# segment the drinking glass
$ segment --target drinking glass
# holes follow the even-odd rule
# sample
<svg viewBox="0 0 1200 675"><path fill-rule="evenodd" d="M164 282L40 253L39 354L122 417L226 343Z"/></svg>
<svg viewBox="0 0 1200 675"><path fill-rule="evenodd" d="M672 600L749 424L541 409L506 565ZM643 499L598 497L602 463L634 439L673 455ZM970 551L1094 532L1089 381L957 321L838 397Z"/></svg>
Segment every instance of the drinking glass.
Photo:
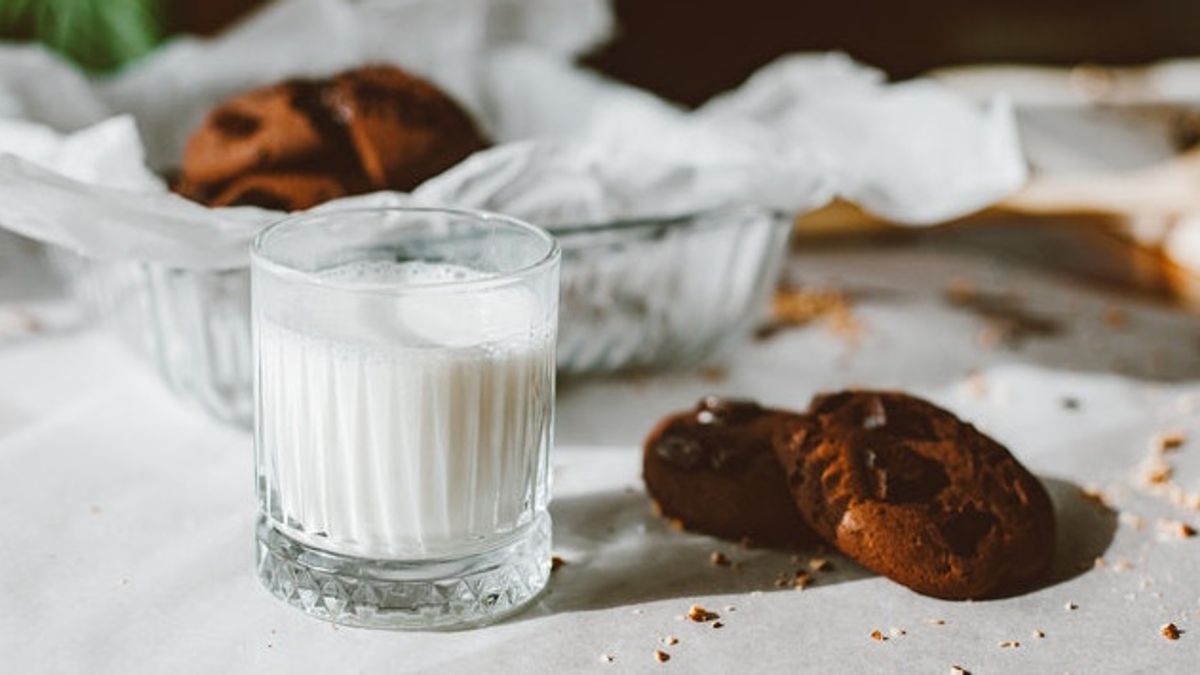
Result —
<svg viewBox="0 0 1200 675"><path fill-rule="evenodd" d="M548 457L553 428L559 251L554 239L541 229L509 217L476 211L429 208L377 208L321 211L288 218L262 231L252 246L252 322L255 362L255 457L258 506L256 559L259 578L271 593L314 616L344 624L373 627L442 628L487 623L518 610L545 586L550 568Z"/></svg>

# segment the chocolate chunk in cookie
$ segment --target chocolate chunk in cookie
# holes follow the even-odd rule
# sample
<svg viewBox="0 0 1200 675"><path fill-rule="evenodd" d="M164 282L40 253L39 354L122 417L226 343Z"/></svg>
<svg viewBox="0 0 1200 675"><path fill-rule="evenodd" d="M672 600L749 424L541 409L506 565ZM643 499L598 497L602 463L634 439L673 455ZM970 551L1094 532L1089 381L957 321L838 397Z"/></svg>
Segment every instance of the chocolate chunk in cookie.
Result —
<svg viewBox="0 0 1200 675"><path fill-rule="evenodd" d="M799 516L787 488L785 476L774 455L772 444L788 439L799 418L795 414L764 408L753 402L708 397L691 410L666 417L652 430L644 444L643 475L647 491L665 517L676 519L687 529L735 540L746 539L766 546L804 546L817 540Z"/></svg>
<svg viewBox="0 0 1200 675"><path fill-rule="evenodd" d="M790 439L774 446L803 519L822 537L866 567L924 594L951 599L978 598L998 594L1044 574L1052 558L1055 535L1054 511L1044 487L1004 447L945 410L909 395L889 392L849 391L814 398L804 423L796 427Z"/></svg>
<svg viewBox="0 0 1200 675"><path fill-rule="evenodd" d="M487 144L468 114L453 100L432 84L397 68L379 66L361 68L343 73L334 79L325 98L338 121L346 125L363 170L373 187L410 191L427 179L444 171Z"/></svg>

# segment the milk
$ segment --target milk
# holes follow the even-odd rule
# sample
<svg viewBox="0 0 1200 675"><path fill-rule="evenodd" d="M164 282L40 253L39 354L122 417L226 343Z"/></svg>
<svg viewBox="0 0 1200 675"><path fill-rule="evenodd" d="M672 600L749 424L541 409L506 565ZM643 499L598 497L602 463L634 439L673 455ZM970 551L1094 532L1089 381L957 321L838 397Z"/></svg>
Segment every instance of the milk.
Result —
<svg viewBox="0 0 1200 675"><path fill-rule="evenodd" d="M272 283L256 284L259 492L263 510L281 531L308 545L361 558L406 559L448 556L480 548L527 523L547 502L542 490L552 423L554 358L553 327L536 315L536 297L520 284L489 289L486 276L465 267L424 263L358 262L321 271L317 281L338 288L336 299L318 289L298 304L291 288L291 306L271 311ZM444 293L448 282L477 281L481 288Z"/></svg>

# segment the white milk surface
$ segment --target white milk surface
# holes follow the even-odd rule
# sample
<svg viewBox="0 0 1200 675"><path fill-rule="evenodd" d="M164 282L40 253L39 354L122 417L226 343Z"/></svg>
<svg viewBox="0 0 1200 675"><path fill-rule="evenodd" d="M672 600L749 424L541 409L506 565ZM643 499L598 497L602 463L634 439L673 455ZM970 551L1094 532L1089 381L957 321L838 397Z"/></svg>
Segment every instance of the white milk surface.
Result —
<svg viewBox="0 0 1200 675"><path fill-rule="evenodd" d="M282 530L305 543L344 554L376 558L428 557L462 551L523 524L541 503L553 392L554 340L529 328L537 299L526 288L508 287L486 291L367 295L354 312L339 315L342 324L325 336L304 335L261 316L256 317L260 403L260 501ZM446 265L374 262L349 264L321 274L339 284L420 286L481 276L470 269Z"/></svg>

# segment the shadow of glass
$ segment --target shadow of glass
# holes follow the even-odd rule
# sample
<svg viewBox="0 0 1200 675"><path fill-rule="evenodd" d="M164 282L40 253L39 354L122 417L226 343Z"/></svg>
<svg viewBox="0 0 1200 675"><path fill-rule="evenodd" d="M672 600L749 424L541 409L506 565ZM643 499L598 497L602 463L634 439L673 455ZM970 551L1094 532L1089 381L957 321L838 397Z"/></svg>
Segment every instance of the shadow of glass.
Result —
<svg viewBox="0 0 1200 675"><path fill-rule="evenodd" d="M555 499L550 509L554 520L554 551L566 561L554 574L538 605L520 616L526 618L566 611L583 611L640 604L665 599L777 590L795 592L791 587L779 588L775 583L781 574L792 574L807 567L810 556L827 558L831 568L814 575L813 589L872 576L869 572L840 555L814 551L790 552L745 547L712 537L675 530L650 511L649 501L643 492L629 489ZM710 557L715 550L724 553L732 563L728 566L714 565Z"/></svg>

